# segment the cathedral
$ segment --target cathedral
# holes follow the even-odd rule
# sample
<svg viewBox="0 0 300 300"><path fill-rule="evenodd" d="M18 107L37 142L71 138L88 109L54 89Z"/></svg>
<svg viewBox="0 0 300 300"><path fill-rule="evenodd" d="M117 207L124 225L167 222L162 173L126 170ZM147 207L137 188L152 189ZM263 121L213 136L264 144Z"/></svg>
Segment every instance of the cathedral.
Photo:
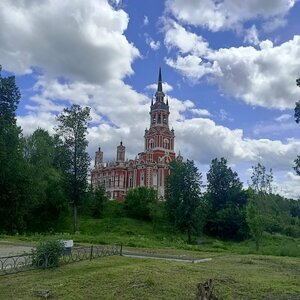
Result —
<svg viewBox="0 0 300 300"><path fill-rule="evenodd" d="M174 130L169 128L169 105L162 88L162 80L161 69L159 69L159 73L157 90L155 94L155 102L152 98L150 109L150 128L145 130L144 141L144 151L138 154L135 159L125 160L125 147L121 141L117 147L116 160L105 163L103 161L103 153L100 147L95 154L95 166L91 173L91 182L93 187L104 186L110 198L110 199L123 200L128 190L133 188L145 186L146 187L152 187L156 190L159 199L164 199L166 178L169 173L169 165L172 160L177 159L181 160L183 158L180 155L176 157L174 150Z"/></svg>

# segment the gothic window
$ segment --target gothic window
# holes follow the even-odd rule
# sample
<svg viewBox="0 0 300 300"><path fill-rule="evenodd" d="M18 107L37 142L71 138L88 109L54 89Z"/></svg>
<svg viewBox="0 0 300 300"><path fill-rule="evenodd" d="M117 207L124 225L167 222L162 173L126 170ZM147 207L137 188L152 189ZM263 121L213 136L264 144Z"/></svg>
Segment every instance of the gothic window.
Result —
<svg viewBox="0 0 300 300"><path fill-rule="evenodd" d="M164 147L165 149L169 149L169 140L168 139L164 139Z"/></svg>
<svg viewBox="0 0 300 300"><path fill-rule="evenodd" d="M151 139L149 141L149 147L150 149L154 147L154 141L155 140Z"/></svg>
<svg viewBox="0 0 300 300"><path fill-rule="evenodd" d="M163 115L163 123L166 124L167 124L167 120L166 115Z"/></svg>
<svg viewBox="0 0 300 300"><path fill-rule="evenodd" d="M129 179L129 187L133 187L133 183L132 174Z"/></svg>
<svg viewBox="0 0 300 300"><path fill-rule="evenodd" d="M152 124L155 124L156 120L155 115L153 115L152 122Z"/></svg>
<svg viewBox="0 0 300 300"><path fill-rule="evenodd" d="M158 117L158 124L162 123L161 122L161 114L159 114Z"/></svg>

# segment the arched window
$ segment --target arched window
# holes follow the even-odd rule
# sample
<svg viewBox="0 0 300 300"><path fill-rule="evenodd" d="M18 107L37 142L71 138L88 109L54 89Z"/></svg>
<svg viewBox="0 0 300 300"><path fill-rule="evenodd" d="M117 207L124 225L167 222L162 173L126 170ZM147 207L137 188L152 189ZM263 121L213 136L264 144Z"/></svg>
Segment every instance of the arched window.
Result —
<svg viewBox="0 0 300 300"><path fill-rule="evenodd" d="M167 118L165 114L163 116L163 123L166 124L167 124Z"/></svg>
<svg viewBox="0 0 300 300"><path fill-rule="evenodd" d="M149 147L150 149L154 148L154 140L151 138L149 141Z"/></svg>
<svg viewBox="0 0 300 300"><path fill-rule="evenodd" d="M169 149L169 140L168 139L164 139L164 147L165 149Z"/></svg>

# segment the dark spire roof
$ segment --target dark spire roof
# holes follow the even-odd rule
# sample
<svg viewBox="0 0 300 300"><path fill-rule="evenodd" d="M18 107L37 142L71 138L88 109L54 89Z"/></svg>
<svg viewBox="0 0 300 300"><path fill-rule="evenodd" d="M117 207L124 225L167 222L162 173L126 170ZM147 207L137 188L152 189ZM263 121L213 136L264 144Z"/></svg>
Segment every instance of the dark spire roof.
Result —
<svg viewBox="0 0 300 300"><path fill-rule="evenodd" d="M159 69L158 85L157 91L160 92L162 92L162 79L161 70L161 66Z"/></svg>
<svg viewBox="0 0 300 300"><path fill-rule="evenodd" d="M162 79L161 68L160 66L159 70L158 85L157 90L155 94L156 99L156 103L157 101L161 102L164 102L164 98L165 94L163 93L162 86Z"/></svg>

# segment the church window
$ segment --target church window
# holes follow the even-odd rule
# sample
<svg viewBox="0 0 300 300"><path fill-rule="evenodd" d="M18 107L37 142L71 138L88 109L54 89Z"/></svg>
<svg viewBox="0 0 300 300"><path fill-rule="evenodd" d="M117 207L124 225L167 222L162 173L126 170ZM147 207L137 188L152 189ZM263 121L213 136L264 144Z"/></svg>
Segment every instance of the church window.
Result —
<svg viewBox="0 0 300 300"><path fill-rule="evenodd" d="M158 124L162 123L161 122L161 114L159 114L158 117Z"/></svg>
<svg viewBox="0 0 300 300"><path fill-rule="evenodd" d="M154 147L154 141L155 140L151 139L149 141L149 147L150 149Z"/></svg>
<svg viewBox="0 0 300 300"><path fill-rule="evenodd" d="M167 120L166 115L163 115L163 123L166 124L167 124Z"/></svg>
<svg viewBox="0 0 300 300"><path fill-rule="evenodd" d="M169 149L169 140L168 139L164 139L164 148Z"/></svg>

